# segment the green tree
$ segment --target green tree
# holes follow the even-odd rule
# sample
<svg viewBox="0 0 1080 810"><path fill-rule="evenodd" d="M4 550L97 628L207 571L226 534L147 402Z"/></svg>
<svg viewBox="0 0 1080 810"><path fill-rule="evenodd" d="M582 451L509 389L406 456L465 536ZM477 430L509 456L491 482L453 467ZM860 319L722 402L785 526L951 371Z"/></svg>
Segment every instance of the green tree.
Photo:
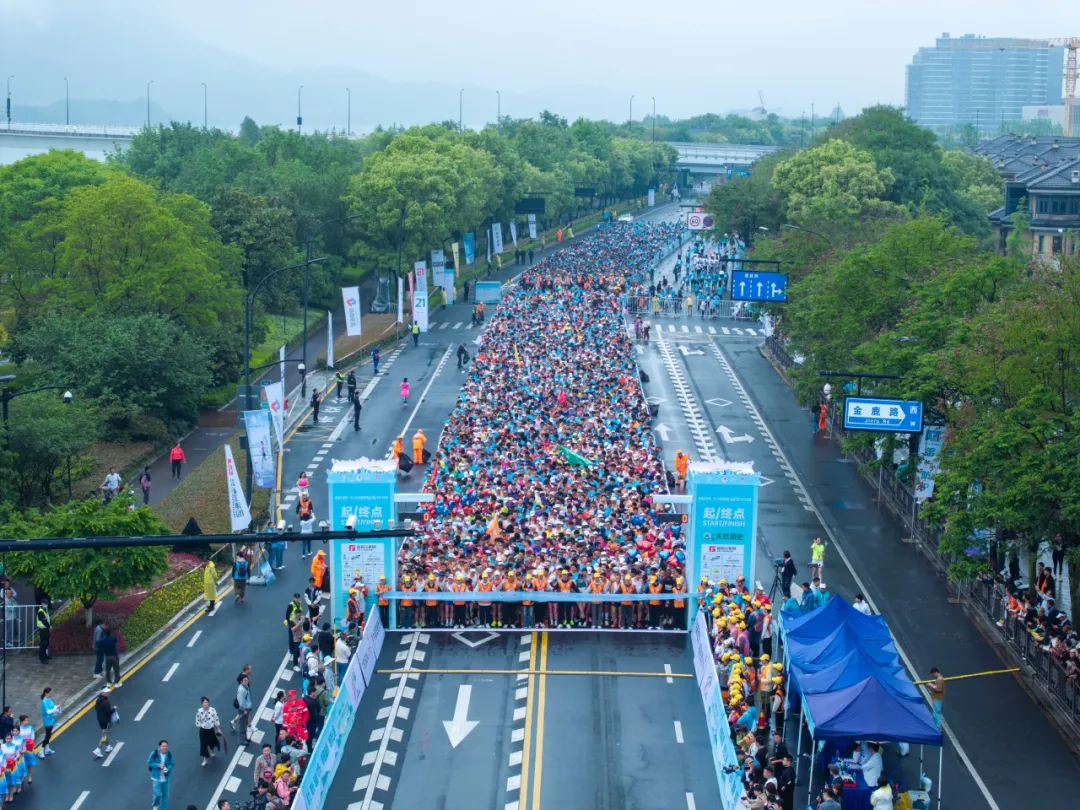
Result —
<svg viewBox="0 0 1080 810"><path fill-rule="evenodd" d="M241 273L243 286L251 291L269 272L293 263L296 256L294 241L295 233L291 213L274 199L263 196L249 194L237 188L222 188L211 203L211 223L226 244L236 246L243 254ZM282 306L287 280L280 276L269 283L273 290L263 289L263 295L271 298L278 297L277 305Z"/></svg>
<svg viewBox="0 0 1080 810"><path fill-rule="evenodd" d="M786 221L787 215L784 197L773 184L774 171L778 165L790 156L785 153L778 153L764 158L756 162L748 177L734 177L727 183L714 185L704 203L705 210L713 216L719 233L729 233L734 230L753 243L761 227L767 228L769 232L779 233L780 226Z"/></svg>
<svg viewBox="0 0 1080 810"><path fill-rule="evenodd" d="M77 600L86 610L87 627L93 626L93 607L98 600L112 601L118 592L135 587L149 587L168 570L168 547L132 547L108 549L61 549L44 552L15 552L7 555L7 570L12 575L26 578L53 598ZM169 533L167 528L148 507L129 511L130 499L118 495L107 507L98 499L70 503L45 512L34 511L27 515L11 517L3 527L5 538L19 539L160 535Z"/></svg>

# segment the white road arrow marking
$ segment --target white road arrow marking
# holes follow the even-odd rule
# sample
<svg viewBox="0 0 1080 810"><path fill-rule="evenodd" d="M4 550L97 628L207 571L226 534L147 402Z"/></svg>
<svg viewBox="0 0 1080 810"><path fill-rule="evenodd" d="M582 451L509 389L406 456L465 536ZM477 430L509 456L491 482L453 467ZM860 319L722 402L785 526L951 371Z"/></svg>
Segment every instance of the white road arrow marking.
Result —
<svg viewBox="0 0 1080 810"><path fill-rule="evenodd" d="M640 345L635 345L635 349L636 351L639 355L644 353L644 347Z"/></svg>
<svg viewBox="0 0 1080 810"><path fill-rule="evenodd" d="M655 396L651 396L646 399L647 402L652 405L658 405L666 401L664 398L659 397Z"/></svg>
<svg viewBox="0 0 1080 810"><path fill-rule="evenodd" d="M655 432L660 436L661 440L665 442L668 441L670 433L670 428L665 424L661 423L657 423L654 427Z"/></svg>
<svg viewBox="0 0 1080 810"><path fill-rule="evenodd" d="M478 725L478 721L467 721L468 708L471 697L472 685L463 684L459 686L454 715L452 721L442 721L452 748L456 748L474 728Z"/></svg>
<svg viewBox="0 0 1080 810"><path fill-rule="evenodd" d="M760 486L763 487L776 482L774 480L765 476L760 476Z"/></svg>
<svg viewBox="0 0 1080 810"><path fill-rule="evenodd" d="M685 356L698 355L704 355L704 352L700 350L690 350L687 346L683 345L679 345L678 348L681 353Z"/></svg>
<svg viewBox="0 0 1080 810"><path fill-rule="evenodd" d="M454 633L452 637L469 647L474 649L498 637L498 634L489 631L486 636L476 641L472 641L466 638L463 633Z"/></svg>
<svg viewBox="0 0 1080 810"><path fill-rule="evenodd" d="M739 436L735 436L733 431L725 425L721 425L717 428L716 432L721 434L723 439L726 443L751 442L754 440L752 436L746 434Z"/></svg>
<svg viewBox="0 0 1080 810"><path fill-rule="evenodd" d="M706 400L706 404L710 404L719 407L725 407L732 404L732 402L728 400L721 398L714 398Z"/></svg>

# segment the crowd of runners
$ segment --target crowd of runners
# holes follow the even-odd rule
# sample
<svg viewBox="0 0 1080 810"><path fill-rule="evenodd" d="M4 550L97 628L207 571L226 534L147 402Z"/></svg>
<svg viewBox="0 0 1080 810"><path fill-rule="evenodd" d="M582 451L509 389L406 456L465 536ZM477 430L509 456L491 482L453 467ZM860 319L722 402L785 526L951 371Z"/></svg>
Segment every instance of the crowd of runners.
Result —
<svg viewBox="0 0 1080 810"><path fill-rule="evenodd" d="M635 601L628 605L554 603L535 605L544 598L469 604L465 598L446 604L424 599L424 592L531 592L653 594L685 592L683 539L676 524L660 524L652 494L666 491L665 471L653 437L620 299L629 286L647 284L659 258L677 248L684 233L679 224L638 222L613 224L590 239L548 257L523 273L496 309L435 456L425 489L434 494L420 536L403 544L399 558L398 590L417 593L415 599L401 599L399 618L403 626L667 627L676 625L686 603L675 599Z"/></svg>

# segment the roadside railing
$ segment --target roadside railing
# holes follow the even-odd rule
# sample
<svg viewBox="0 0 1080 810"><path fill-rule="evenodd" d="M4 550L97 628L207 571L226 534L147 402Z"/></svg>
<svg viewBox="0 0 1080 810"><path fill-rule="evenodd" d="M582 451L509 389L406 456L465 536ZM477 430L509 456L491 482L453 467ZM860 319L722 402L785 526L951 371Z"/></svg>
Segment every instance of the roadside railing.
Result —
<svg viewBox="0 0 1080 810"><path fill-rule="evenodd" d="M36 624L36 614L39 606L8 603L4 600L0 600L4 617L4 629L6 648L12 650L37 648L38 644Z"/></svg>

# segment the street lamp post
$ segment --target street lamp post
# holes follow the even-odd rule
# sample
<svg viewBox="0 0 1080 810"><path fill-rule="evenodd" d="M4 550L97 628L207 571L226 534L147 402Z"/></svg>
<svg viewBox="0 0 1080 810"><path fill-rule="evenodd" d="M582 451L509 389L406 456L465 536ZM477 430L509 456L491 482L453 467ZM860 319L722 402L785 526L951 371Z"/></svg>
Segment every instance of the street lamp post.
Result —
<svg viewBox="0 0 1080 810"><path fill-rule="evenodd" d="M205 82L201 82L204 92L204 130L208 130L208 104L207 99L208 97L207 86Z"/></svg>
<svg viewBox="0 0 1080 810"><path fill-rule="evenodd" d="M9 130L10 129L11 121L11 79L14 78L14 74L8 76L6 82L6 119Z"/></svg>
<svg viewBox="0 0 1080 810"><path fill-rule="evenodd" d="M297 124L298 132L302 129L302 92L303 86L301 85L298 89L298 105Z"/></svg>
<svg viewBox="0 0 1080 810"><path fill-rule="evenodd" d="M64 80L65 84L65 124L70 126L69 105L69 85L68 80L65 76Z"/></svg>
<svg viewBox="0 0 1080 810"><path fill-rule="evenodd" d="M629 106L628 131L629 135L632 131L632 113L633 103L635 96L631 94Z"/></svg>
<svg viewBox="0 0 1080 810"><path fill-rule="evenodd" d="M155 80L150 80L147 84L146 92L147 104L147 128L149 129L151 125L151 111L150 88L154 81Z"/></svg>
<svg viewBox="0 0 1080 810"><path fill-rule="evenodd" d="M307 323L309 300L309 266L314 263L312 256L313 241L323 228L329 225L358 218L362 214L356 214L348 216L329 220L319 223L306 241L306 262L304 266L303 309L302 364L306 370L307 362ZM306 398L306 376L302 374L301 385L301 396Z"/></svg>
<svg viewBox="0 0 1080 810"><path fill-rule="evenodd" d="M497 132L499 129L499 123L501 119L501 94L499 90L496 90L497 100L497 111L496 126Z"/></svg>
<svg viewBox="0 0 1080 810"><path fill-rule="evenodd" d="M816 231L809 229L785 223L779 227L783 230L789 230L807 233L818 237L824 240L831 245L832 241L830 238Z"/></svg>
<svg viewBox="0 0 1080 810"><path fill-rule="evenodd" d="M244 372L245 394L245 410L251 410L250 369L250 347L251 313L259 289L270 279L280 273L303 267L305 271L310 265L326 261L327 257L321 257L317 259L309 259L303 263L291 265L274 270L264 276L255 286L250 295L245 297L244 329ZM247 495L250 501L253 475L252 464L248 460L246 481L247 487Z"/></svg>
<svg viewBox="0 0 1080 810"><path fill-rule="evenodd" d="M347 99L347 120L346 137L351 137L351 92L350 88L346 87Z"/></svg>
<svg viewBox="0 0 1080 810"><path fill-rule="evenodd" d="M464 87L459 92L459 132L463 132L463 99Z"/></svg>

